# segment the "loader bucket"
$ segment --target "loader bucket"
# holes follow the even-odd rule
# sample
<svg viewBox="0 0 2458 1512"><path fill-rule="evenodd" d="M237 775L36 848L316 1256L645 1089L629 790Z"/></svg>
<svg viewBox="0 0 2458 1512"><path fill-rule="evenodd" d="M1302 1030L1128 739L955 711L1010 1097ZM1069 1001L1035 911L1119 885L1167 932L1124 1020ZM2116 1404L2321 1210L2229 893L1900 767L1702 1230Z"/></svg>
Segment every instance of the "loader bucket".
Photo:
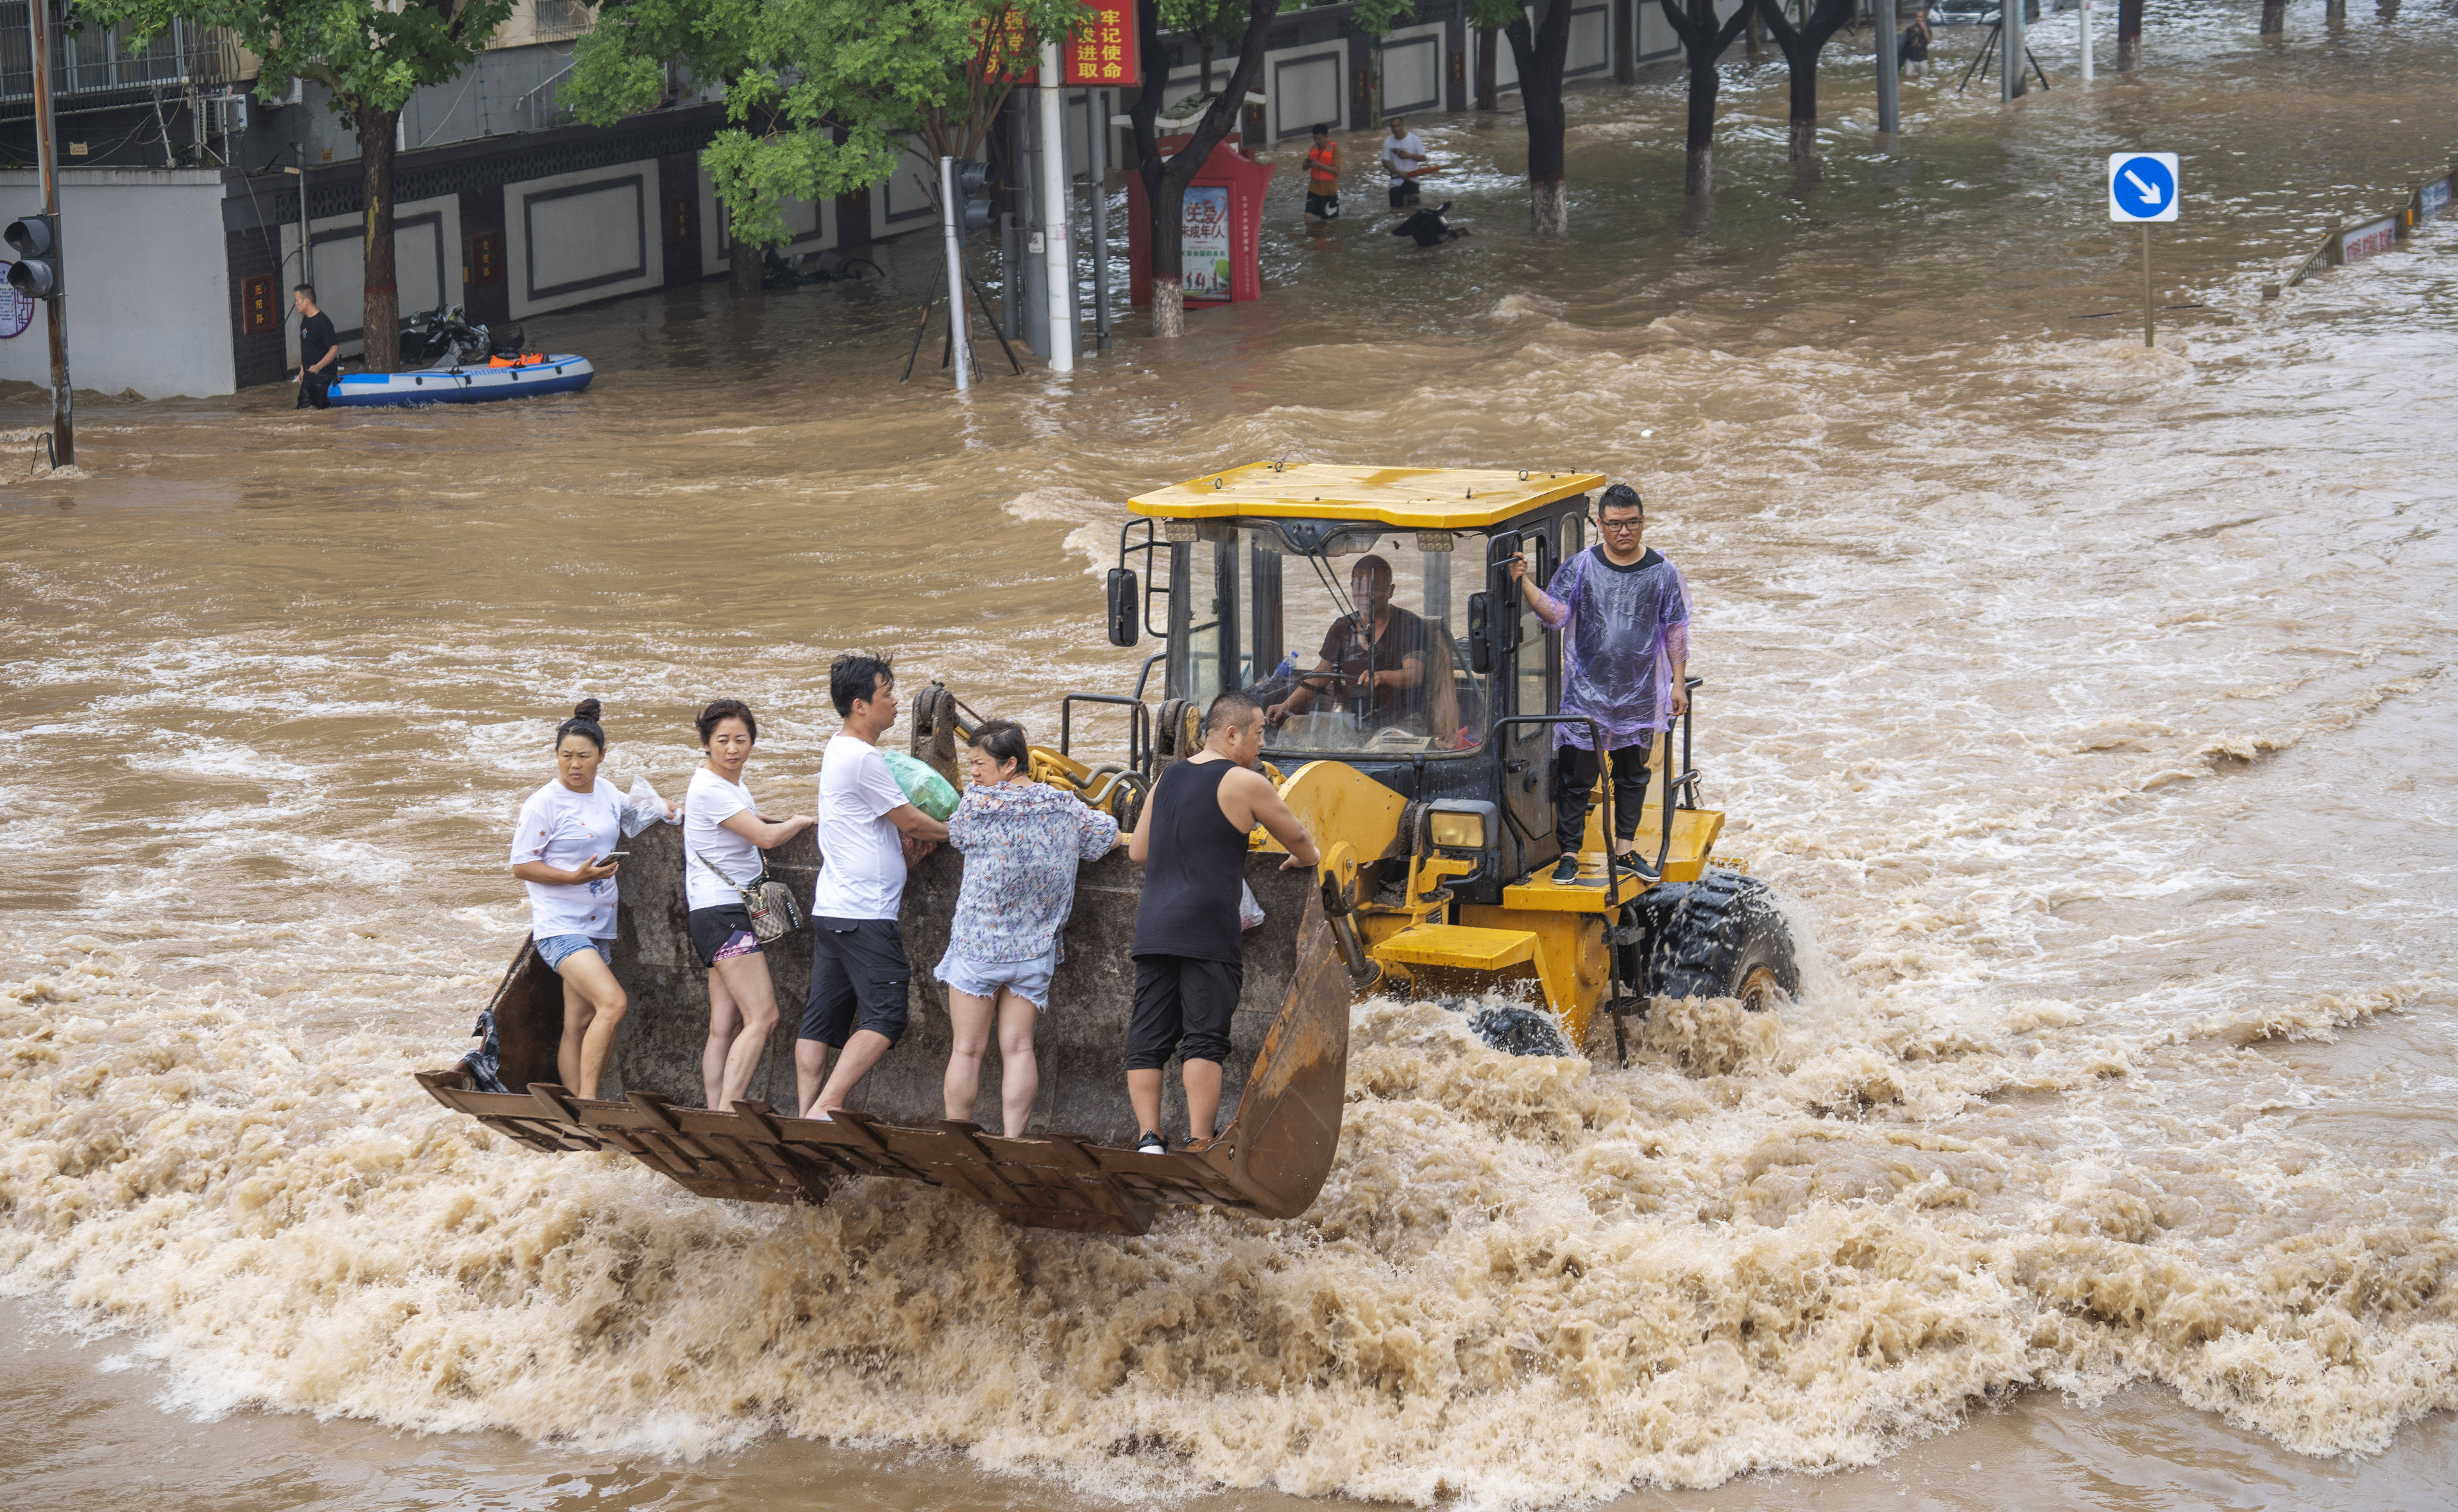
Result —
<svg viewBox="0 0 2458 1512"><path fill-rule="evenodd" d="M951 1037L944 986L930 973L946 945L964 860L947 847L921 860L909 879L899 922L913 967L908 1032L857 1089L847 1113L823 1123L773 1112L797 1107L792 1049L812 966L807 931L775 942L765 950L781 1018L746 1102L722 1112L704 1109L700 1065L709 1021L706 977L687 943L679 830L659 824L635 838L622 873L615 973L630 1000L604 1101L580 1100L554 1084L562 984L525 940L493 1002L507 1094L478 1091L459 1069L418 1077L438 1100L540 1151L618 1149L700 1195L763 1201L823 1201L838 1179L877 1174L948 1187L1026 1226L1141 1233L1161 1203L1219 1204L1281 1219L1302 1213L1322 1187L1336 1149L1344 1100L1350 983L1310 871L1281 871L1278 853L1250 857L1248 880L1268 917L1246 937L1244 981L1224 1071L1223 1108L1235 1112L1217 1141L1201 1150L1138 1155L1123 1065L1135 967L1129 956L1140 874L1121 849L1082 866L1062 963L1035 1038L1042 1086L1026 1137L1010 1140L981 1131L999 1123L999 1056L986 1055L982 1093L969 1121L945 1122L941 1087ZM809 833L768 854L770 874L808 899L820 861ZM1182 1091L1166 1077L1169 1126L1184 1128Z"/></svg>

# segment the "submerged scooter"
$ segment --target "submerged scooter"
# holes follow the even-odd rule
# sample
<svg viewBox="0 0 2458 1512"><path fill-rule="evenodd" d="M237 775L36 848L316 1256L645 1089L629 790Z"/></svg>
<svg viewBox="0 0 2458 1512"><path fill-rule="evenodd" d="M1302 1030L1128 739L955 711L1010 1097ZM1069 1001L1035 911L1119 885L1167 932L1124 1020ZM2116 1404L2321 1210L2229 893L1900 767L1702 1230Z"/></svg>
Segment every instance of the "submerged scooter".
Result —
<svg viewBox="0 0 2458 1512"><path fill-rule="evenodd" d="M361 407L482 402L581 391L591 383L594 370L586 359L572 354L546 355L522 352L526 332L518 322L495 327L469 321L461 305L439 306L404 318L399 335L404 372L345 374L328 392L334 405Z"/></svg>

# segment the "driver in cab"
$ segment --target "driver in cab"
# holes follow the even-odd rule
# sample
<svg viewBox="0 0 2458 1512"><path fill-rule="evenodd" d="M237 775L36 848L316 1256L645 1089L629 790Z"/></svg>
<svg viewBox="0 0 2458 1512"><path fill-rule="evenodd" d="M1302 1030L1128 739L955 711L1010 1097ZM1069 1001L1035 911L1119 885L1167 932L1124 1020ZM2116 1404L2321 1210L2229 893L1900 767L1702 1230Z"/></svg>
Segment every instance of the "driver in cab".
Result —
<svg viewBox="0 0 2458 1512"><path fill-rule="evenodd" d="M1336 619L1328 629L1314 672L1302 675L1286 699L1266 709L1266 724L1277 731L1289 717L1305 713L1325 694L1364 726L1377 729L1403 724L1422 715L1427 636L1424 621L1407 611L1391 605L1395 576L1384 557L1369 554L1360 559L1351 573L1352 612Z"/></svg>

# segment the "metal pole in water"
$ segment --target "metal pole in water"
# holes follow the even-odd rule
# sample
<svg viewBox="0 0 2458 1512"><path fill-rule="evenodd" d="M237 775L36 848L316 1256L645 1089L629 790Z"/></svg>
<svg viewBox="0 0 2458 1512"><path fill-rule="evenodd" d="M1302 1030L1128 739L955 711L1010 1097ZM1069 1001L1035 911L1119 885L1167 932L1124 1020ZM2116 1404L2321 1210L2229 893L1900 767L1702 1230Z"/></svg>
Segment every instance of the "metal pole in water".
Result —
<svg viewBox="0 0 2458 1512"><path fill-rule="evenodd" d="M2094 75L2093 27L2093 0L2079 0L2080 71L2081 81L2086 86L2093 84Z"/></svg>
<svg viewBox="0 0 2458 1512"><path fill-rule="evenodd" d="M2142 224L2143 241L2143 280L2145 321L2145 347L2154 347L2156 320L2153 290L2151 222L2145 220Z"/></svg>
<svg viewBox="0 0 2458 1512"><path fill-rule="evenodd" d="M970 365L966 316L963 263L956 217L957 209L953 157L943 155L940 159L942 197L942 218L949 293L948 318L951 341L950 355L958 392L969 391Z"/></svg>
<svg viewBox="0 0 2458 1512"><path fill-rule="evenodd" d="M1107 131L1108 91L1087 90L1088 135L1088 174L1092 192L1091 214L1094 313L1095 349L1105 351L1111 339L1108 271L1107 267L1108 227L1106 211Z"/></svg>
<svg viewBox="0 0 2458 1512"><path fill-rule="evenodd" d="M1873 15L1876 36L1876 72L1879 146L1883 150L1891 148L1899 132L1899 67L1894 22L1900 19L1894 0L1879 0Z"/></svg>
<svg viewBox="0 0 2458 1512"><path fill-rule="evenodd" d="M2026 0L2000 0L2001 86L2001 102L2010 104L2027 93L2026 59L2023 31L2023 10Z"/></svg>
<svg viewBox="0 0 2458 1512"><path fill-rule="evenodd" d="M64 282L66 270L60 220L52 89L52 62L48 23L49 0L31 0L29 13L37 153L45 216L50 219L52 236L52 262ZM65 323L65 294L55 293L45 300L52 383L54 469L74 464L73 394Z"/></svg>
<svg viewBox="0 0 2458 1512"><path fill-rule="evenodd" d="M1053 40L1041 48L1040 133L1044 215L1045 297L1047 303L1051 369L1059 373L1073 370L1077 335L1073 316L1073 267L1068 240L1070 183L1066 155L1060 48Z"/></svg>

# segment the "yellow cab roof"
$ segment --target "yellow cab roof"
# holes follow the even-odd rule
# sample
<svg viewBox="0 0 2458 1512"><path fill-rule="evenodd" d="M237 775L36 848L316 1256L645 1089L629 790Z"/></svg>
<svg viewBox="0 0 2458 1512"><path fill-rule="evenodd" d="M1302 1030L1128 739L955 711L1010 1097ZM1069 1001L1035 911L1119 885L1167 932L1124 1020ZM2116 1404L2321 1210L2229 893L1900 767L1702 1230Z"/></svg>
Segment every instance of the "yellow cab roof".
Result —
<svg viewBox="0 0 2458 1512"><path fill-rule="evenodd" d="M1128 506L1137 515L1198 520L1252 516L1372 521L1401 529L1469 530L1491 528L1536 507L1602 487L1608 480L1600 473L1500 469L1354 466L1260 463L1242 466L1134 496Z"/></svg>

